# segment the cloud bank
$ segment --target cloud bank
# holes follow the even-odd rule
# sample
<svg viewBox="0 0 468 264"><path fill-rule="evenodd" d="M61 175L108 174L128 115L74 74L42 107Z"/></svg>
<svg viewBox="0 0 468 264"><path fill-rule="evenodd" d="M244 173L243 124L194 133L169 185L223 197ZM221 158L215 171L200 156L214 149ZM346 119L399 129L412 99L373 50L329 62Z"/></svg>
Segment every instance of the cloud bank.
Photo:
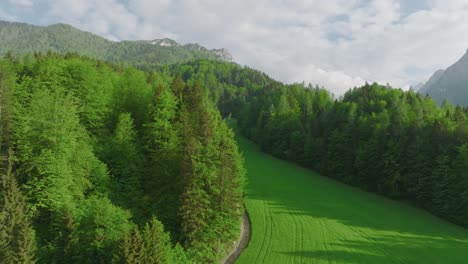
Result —
<svg viewBox="0 0 468 264"><path fill-rule="evenodd" d="M237 62L259 69L284 82L306 82L326 87L338 95L352 87L362 85L365 81L387 83L399 87L405 87L428 78L435 70L446 67L458 59L468 47L468 2L464 0L330 0L326 1L314 0L285 1L281 0L244 0L230 1L208 0L52 0L10 0L0 3L0 19L13 20L44 25L60 22L69 24L114 40L133 39L150 39L168 37L182 43L195 42L211 48L223 47L229 49Z"/></svg>

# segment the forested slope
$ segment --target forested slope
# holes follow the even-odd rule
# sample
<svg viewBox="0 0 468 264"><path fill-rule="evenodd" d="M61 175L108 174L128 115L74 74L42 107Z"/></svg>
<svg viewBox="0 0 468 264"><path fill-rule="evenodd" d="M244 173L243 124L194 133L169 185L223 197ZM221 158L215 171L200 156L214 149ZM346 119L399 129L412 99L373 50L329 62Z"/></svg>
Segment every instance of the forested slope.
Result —
<svg viewBox="0 0 468 264"><path fill-rule="evenodd" d="M294 162L340 181L359 187L365 190L408 202L426 209L434 214L458 224L468 226L468 141L468 130L467 109L446 104L441 108L429 97L424 97L413 92L372 84L350 90L341 99L334 99L326 90L302 84L284 85L255 70L231 64L205 61L200 61L171 67L172 72L180 73L188 82L202 81L212 92L212 96L223 114L234 116L238 120L241 133L258 144L262 150L277 157Z"/></svg>
<svg viewBox="0 0 468 264"><path fill-rule="evenodd" d="M75 53L89 57L126 65L130 65L149 70L168 64L179 63L199 59L228 60L232 59L229 53L223 49L219 49L209 50L196 44L182 45L175 43L170 46L162 46L157 43L153 43L150 41L112 41L91 33L82 31L66 24L56 24L45 27L13 22L0 21L0 57L11 51L14 55L22 55L36 53L44 53L51 52L63 54L70 53Z"/></svg>
<svg viewBox="0 0 468 264"><path fill-rule="evenodd" d="M431 99L417 94L374 84L350 90L341 98L335 99L326 90L302 84L285 85L256 70L230 63L204 60L162 67L147 64L158 71L146 72L71 55L36 55L17 58L8 56L0 62L1 156L2 191L0 219L6 228L0 231L3 243L0 254L11 263L20 258L26 263L36 258L41 262L68 262L85 263L93 260L104 262L182 263L186 262L213 263L221 258L238 235L242 206L244 174L243 164L231 131L221 119L230 115L238 120L239 131L259 145L262 150L282 159L289 160L351 185L425 208L432 213L458 224L468 226L468 132L467 109L446 104L440 107Z"/></svg>
<svg viewBox="0 0 468 264"><path fill-rule="evenodd" d="M1 183L0 212L0 259L5 263L84 263L213 263L222 258L237 237L243 209L244 167L231 132L209 99L203 86L195 84L187 85L180 78L161 73L147 73L130 68L117 67L98 61L75 56L37 55L22 63L11 57L0 60L0 162Z"/></svg>

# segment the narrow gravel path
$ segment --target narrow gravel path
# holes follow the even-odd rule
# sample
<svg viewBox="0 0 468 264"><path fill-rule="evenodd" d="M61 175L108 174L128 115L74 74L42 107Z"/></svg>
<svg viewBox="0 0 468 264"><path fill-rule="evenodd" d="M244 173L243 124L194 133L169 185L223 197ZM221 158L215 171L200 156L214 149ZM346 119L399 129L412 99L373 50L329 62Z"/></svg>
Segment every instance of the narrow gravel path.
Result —
<svg viewBox="0 0 468 264"><path fill-rule="evenodd" d="M241 227L241 231L240 238L236 243L235 247L233 248L231 252L225 259L220 262L223 264L234 264L242 252L247 246L250 240L251 228L249 217L247 212L245 212L242 219Z"/></svg>

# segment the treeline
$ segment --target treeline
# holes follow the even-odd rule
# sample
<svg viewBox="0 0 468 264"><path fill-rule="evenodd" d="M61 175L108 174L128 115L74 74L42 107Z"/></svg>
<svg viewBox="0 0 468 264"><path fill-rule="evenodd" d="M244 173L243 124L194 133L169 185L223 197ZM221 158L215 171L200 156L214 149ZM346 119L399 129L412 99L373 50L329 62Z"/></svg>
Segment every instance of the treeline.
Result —
<svg viewBox="0 0 468 264"><path fill-rule="evenodd" d="M181 74L188 82L202 81L212 92L212 96L225 116L230 114L237 118L242 134L259 144L264 151L315 170L327 176L372 192L413 203L441 217L458 224L468 226L468 109L446 103L440 108L430 97L423 97L412 91L404 91L374 84L350 90L342 98L336 99L325 90L302 84L284 85L271 79L257 71L231 64L203 61L171 67L170 71Z"/></svg>
<svg viewBox="0 0 468 264"><path fill-rule="evenodd" d="M112 41L91 33L83 31L66 24L56 24L44 27L22 23L2 21L0 20L0 56L2 56L9 52L18 55L53 52L61 54L74 53L115 63L129 65L146 70L153 70L167 64L180 63L198 59L224 60L224 58L217 55L215 50L209 50L196 44L188 45L161 46L152 44L148 41Z"/></svg>
<svg viewBox="0 0 468 264"><path fill-rule="evenodd" d="M19 60L10 56L0 61L0 260L5 263L214 263L224 256L238 235L243 208L244 171L242 158L234 141L234 136L209 98L204 86L197 84L186 84L181 78L162 73L147 73L130 68L123 68L73 55L63 56L49 54L29 56Z"/></svg>

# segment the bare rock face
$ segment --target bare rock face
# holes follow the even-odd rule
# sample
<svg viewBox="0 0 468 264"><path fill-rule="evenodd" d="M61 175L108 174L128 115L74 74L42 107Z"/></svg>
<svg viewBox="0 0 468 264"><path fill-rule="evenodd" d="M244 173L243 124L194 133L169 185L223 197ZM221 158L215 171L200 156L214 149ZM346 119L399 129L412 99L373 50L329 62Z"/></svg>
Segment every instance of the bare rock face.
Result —
<svg viewBox="0 0 468 264"><path fill-rule="evenodd" d="M426 84L419 89L419 93L424 95L427 94L440 104L445 100L453 104L456 104L464 106L468 106L468 49L463 57L454 64L445 70L439 70L430 78Z"/></svg>
<svg viewBox="0 0 468 264"><path fill-rule="evenodd" d="M163 47L167 47L180 46L177 42L171 39L167 38L162 38L164 39L155 39L150 41L151 44L156 45Z"/></svg>
<svg viewBox="0 0 468 264"><path fill-rule="evenodd" d="M212 50L215 55L221 60L225 61L232 62L233 60L232 56L229 51L223 48L221 49L216 49Z"/></svg>
<svg viewBox="0 0 468 264"><path fill-rule="evenodd" d="M182 46L182 45L171 39L167 38L162 38L164 39L155 39L148 42L152 44L163 47L183 47L192 50L207 52L209 52L213 54L216 58L220 60L229 62L233 62L233 58L231 54L228 50L223 48L219 49L213 49L209 50L206 48L196 43L189 43Z"/></svg>

